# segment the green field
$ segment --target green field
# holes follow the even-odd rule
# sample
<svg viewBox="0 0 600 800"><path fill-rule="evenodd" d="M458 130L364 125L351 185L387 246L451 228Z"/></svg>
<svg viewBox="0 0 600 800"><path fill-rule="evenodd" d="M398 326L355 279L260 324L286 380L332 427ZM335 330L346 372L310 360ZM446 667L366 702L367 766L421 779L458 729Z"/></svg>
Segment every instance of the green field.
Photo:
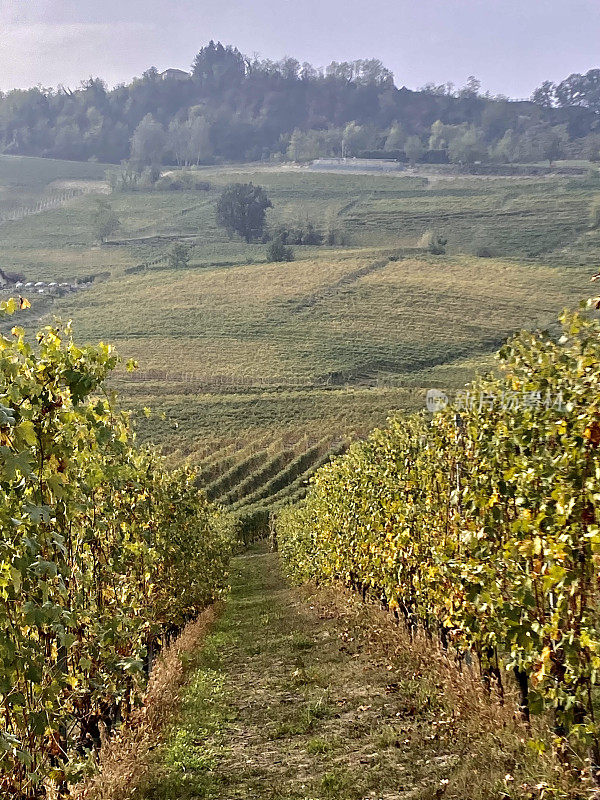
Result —
<svg viewBox="0 0 600 800"><path fill-rule="evenodd" d="M484 178L460 176L317 174L304 169L246 168L200 169L200 176L211 183L211 190L115 193L109 198L122 224L112 243L95 244L92 223L94 194L75 197L57 208L0 225L3 268L17 271L30 281L60 281L95 276L92 288L53 301L52 313L73 319L78 338L115 342L123 356L137 358L140 370L131 377L121 373L115 382L126 405L138 410L148 405L156 411L148 420L140 413L139 436L162 446L175 462L187 459L198 464L211 496L237 508L256 510L300 496L314 466L396 410L422 408L427 386L458 387L492 363L491 356L504 339L522 327L548 328L564 306L572 306L589 293L589 278L600 257L600 232L589 228L589 208L600 192L600 181L588 178ZM318 227L334 227L339 244L332 247L296 247L294 263L266 264L265 245L230 239L215 223L215 203L223 184L249 179L264 186L273 203L273 220L311 219ZM4 159L0 161L0 190L28 198L57 181L91 182L87 188L101 191L102 165ZM172 241L188 242L193 257L185 270L171 270L165 258ZM429 230L448 238L446 255L427 254L419 240ZM33 296L32 316L48 318L48 299Z"/></svg>
<svg viewBox="0 0 600 800"><path fill-rule="evenodd" d="M0 220L17 211L34 207L41 201L52 199L67 189L80 188L91 182L104 180L106 166L94 163L71 162L31 157L0 155Z"/></svg>

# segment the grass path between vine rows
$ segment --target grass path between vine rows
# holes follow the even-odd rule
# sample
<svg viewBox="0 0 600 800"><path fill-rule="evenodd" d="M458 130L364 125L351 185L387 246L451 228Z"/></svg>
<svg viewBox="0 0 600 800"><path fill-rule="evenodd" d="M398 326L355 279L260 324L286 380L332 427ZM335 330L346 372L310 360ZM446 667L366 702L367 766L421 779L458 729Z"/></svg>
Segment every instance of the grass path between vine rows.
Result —
<svg viewBox="0 0 600 800"><path fill-rule="evenodd" d="M273 800L360 800L420 800L445 797L499 797L498 776L520 773L513 749L487 741L487 750L472 753L472 743L443 732L444 712L438 687L409 660L395 660L365 634L359 603L340 597L330 603L323 600L323 592L310 594L306 589L290 587L282 575L277 556L257 547L233 561L231 595L197 657L197 665L163 743L152 752L148 771L135 796L151 800L266 798Z"/></svg>

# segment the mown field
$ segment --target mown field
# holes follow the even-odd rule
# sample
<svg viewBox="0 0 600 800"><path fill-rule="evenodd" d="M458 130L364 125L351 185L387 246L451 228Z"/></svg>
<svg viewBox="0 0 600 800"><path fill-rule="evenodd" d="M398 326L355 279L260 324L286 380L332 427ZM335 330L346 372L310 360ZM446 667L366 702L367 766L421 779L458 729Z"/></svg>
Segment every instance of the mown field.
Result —
<svg viewBox="0 0 600 800"><path fill-rule="evenodd" d="M78 338L115 342L124 357L138 359L139 371L114 382L129 407L154 409L150 418L139 412L139 436L162 446L174 461L189 460L198 464L211 496L237 508L259 508L300 496L310 471L354 436L361 436L395 410L423 407L426 387L456 388L491 364L491 355L506 337L522 327L546 328L561 310L585 297L600 254L600 232L590 228L589 209L600 192L600 178L489 178L441 176L319 174L304 170L246 167L199 170L211 190L113 193L109 199L122 224L109 243L101 246L94 241L94 193L84 194L50 210L0 225L1 267L21 272L27 280L66 281L95 276L92 289L55 300L51 312L74 320ZM336 246L296 247L294 263L266 263L266 246L231 239L216 226L214 208L222 186L238 179L264 185L273 203L271 222L311 220L319 227L335 231ZM52 183L74 181L100 192L103 165L0 159L0 190L30 198L43 195ZM179 239L189 244L192 256L187 269L172 270L165 259L170 246ZM419 242L428 230L448 238L446 255L427 254ZM32 296L32 315L48 317L47 300Z"/></svg>

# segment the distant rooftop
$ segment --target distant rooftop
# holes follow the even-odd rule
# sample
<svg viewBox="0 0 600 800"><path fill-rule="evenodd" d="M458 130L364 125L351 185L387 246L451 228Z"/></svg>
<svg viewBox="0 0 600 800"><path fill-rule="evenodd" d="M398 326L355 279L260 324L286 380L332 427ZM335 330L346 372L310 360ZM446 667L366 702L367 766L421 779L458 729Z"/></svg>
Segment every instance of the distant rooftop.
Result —
<svg viewBox="0 0 600 800"><path fill-rule="evenodd" d="M191 77L190 73L184 71L179 69L171 68L160 73L160 77L164 80L168 79L185 80L189 79Z"/></svg>

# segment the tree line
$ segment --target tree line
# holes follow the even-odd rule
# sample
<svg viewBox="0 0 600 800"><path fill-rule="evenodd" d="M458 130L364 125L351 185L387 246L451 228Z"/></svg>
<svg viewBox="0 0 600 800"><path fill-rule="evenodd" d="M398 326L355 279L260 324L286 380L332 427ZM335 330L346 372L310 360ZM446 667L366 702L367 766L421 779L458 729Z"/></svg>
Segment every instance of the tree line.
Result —
<svg viewBox="0 0 600 800"><path fill-rule="evenodd" d="M4 153L117 163L130 159L137 168L169 164L188 165L229 160L283 159L304 160L322 156L356 155L370 151L395 153L411 160L479 160L524 161L599 154L600 69L569 78L558 85L546 83L535 92L531 101L512 101L505 97L482 94L479 82L471 77L464 88L430 84L416 91L396 86L390 71L377 58L331 64L323 70L289 57L277 62L245 57L237 48L211 42L198 52L190 74L171 70L161 74L153 66L139 78L111 89L100 78L88 78L75 91L67 88L15 90L0 95L0 151Z"/></svg>

